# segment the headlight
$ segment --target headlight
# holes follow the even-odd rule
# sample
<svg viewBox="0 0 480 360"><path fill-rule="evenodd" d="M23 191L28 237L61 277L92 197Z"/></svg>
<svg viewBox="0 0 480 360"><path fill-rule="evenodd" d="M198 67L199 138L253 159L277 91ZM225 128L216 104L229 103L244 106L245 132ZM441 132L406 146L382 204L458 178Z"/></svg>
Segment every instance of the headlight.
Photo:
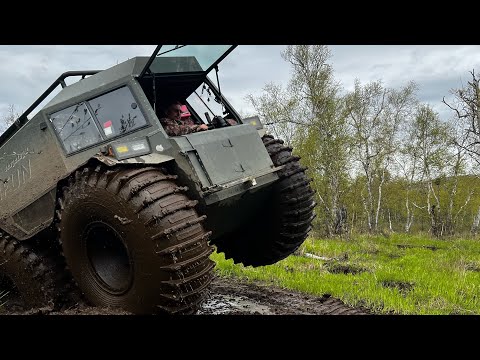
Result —
<svg viewBox="0 0 480 360"><path fill-rule="evenodd" d="M133 157L148 154L151 152L149 144L146 138L138 140L126 141L119 142L111 145L114 155L117 160L122 160Z"/></svg>

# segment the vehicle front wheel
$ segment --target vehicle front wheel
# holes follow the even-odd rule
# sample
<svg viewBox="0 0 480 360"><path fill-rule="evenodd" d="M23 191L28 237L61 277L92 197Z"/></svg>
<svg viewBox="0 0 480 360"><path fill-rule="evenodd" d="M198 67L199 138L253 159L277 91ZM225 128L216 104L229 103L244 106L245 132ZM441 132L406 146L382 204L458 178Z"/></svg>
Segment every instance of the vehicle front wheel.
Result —
<svg viewBox="0 0 480 360"><path fill-rule="evenodd" d="M63 187L63 196L60 200L58 213L60 238L66 262L78 286L88 301L97 306L121 308L136 314L167 313L194 313L205 296L213 276L214 263L209 257L213 249L208 242L210 233L205 230L202 223L205 217L198 214L195 209L196 202L189 199L185 194L187 188L178 186L175 181L177 177L153 167L135 168L109 168L99 166L94 169L88 167L72 175L67 186Z"/></svg>

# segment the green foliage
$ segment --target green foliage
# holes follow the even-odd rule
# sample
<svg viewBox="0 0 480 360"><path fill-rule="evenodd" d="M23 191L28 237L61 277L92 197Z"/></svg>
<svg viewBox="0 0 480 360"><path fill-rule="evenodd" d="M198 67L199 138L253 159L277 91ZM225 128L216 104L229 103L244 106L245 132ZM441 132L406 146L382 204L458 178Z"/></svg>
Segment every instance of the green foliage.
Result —
<svg viewBox="0 0 480 360"><path fill-rule="evenodd" d="M296 126L302 125L305 120L302 116L298 115L297 103L295 99L291 97L290 93L282 88L281 86L271 83L265 85L261 96L256 97L251 94L247 95L246 99L251 103L267 128L271 129L275 136L284 140L287 145L291 144L295 135Z"/></svg>
<svg viewBox="0 0 480 360"><path fill-rule="evenodd" d="M291 66L291 77L286 87L267 83L261 96L248 95L247 99L267 124L267 129L293 147L295 155L299 155L316 192L316 218L314 224L314 232L328 236L347 236L360 232L379 233L386 232L431 233L441 237L480 231L475 216L480 216L479 182L475 174L476 170L467 154L480 163L476 141L480 136L478 130L478 78L471 72L473 80L461 89L451 90L456 100L448 105L457 121L445 122L431 107L418 101L416 83L412 81L397 89L385 87L381 79L362 85L359 79L355 79L353 92L345 92L335 80L333 69L329 62L331 54L326 45L289 45L281 55Z"/></svg>
<svg viewBox="0 0 480 360"><path fill-rule="evenodd" d="M458 239L440 240L422 236L409 236L395 234L389 237L367 236L359 236L349 240L308 238L299 251L300 256L291 256L275 264L258 268L244 267L224 258L223 254L213 253L212 258L217 262L217 270L221 275L239 277L265 282L298 291L320 296L327 294L334 296L353 306L365 306L375 312L383 314L480 314L480 242L476 240ZM306 255L320 256L321 260Z"/></svg>

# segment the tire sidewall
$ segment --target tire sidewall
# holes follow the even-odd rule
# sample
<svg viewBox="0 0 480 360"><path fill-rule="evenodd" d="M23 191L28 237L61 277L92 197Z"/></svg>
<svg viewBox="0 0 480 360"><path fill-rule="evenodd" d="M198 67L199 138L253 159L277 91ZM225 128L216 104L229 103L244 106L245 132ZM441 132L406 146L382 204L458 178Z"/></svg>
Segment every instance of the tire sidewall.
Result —
<svg viewBox="0 0 480 360"><path fill-rule="evenodd" d="M111 193L106 189L74 185L66 198L60 228L63 251L68 265L75 280L87 297L91 299L100 299L98 305L124 306L128 304L132 307L147 308L154 305L159 285L152 284L152 279L161 280L168 280L168 274L162 272L159 268L159 260L155 253L155 244L151 239L150 229L146 227L141 215L135 213L132 204ZM122 293L109 292L96 275L88 257L85 235L86 230L89 225L98 222L104 223L114 229L121 239L127 251L130 265L131 281L129 287Z"/></svg>

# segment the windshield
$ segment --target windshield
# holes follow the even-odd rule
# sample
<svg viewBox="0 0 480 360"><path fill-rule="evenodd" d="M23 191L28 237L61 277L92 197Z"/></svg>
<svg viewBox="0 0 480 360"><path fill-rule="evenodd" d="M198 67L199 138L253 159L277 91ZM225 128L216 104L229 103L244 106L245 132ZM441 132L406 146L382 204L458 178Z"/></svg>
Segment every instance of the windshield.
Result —
<svg viewBox="0 0 480 360"><path fill-rule="evenodd" d="M208 72L217 64L229 53L236 47L233 45L163 45L149 67L150 71L156 74L162 73L183 72Z"/></svg>
<svg viewBox="0 0 480 360"><path fill-rule="evenodd" d="M203 82L196 90L196 91L187 98L187 102L200 117L208 123L208 119L204 113L209 113L209 117L212 118L215 116L223 116L224 110L222 105L218 97L214 95L210 88Z"/></svg>

